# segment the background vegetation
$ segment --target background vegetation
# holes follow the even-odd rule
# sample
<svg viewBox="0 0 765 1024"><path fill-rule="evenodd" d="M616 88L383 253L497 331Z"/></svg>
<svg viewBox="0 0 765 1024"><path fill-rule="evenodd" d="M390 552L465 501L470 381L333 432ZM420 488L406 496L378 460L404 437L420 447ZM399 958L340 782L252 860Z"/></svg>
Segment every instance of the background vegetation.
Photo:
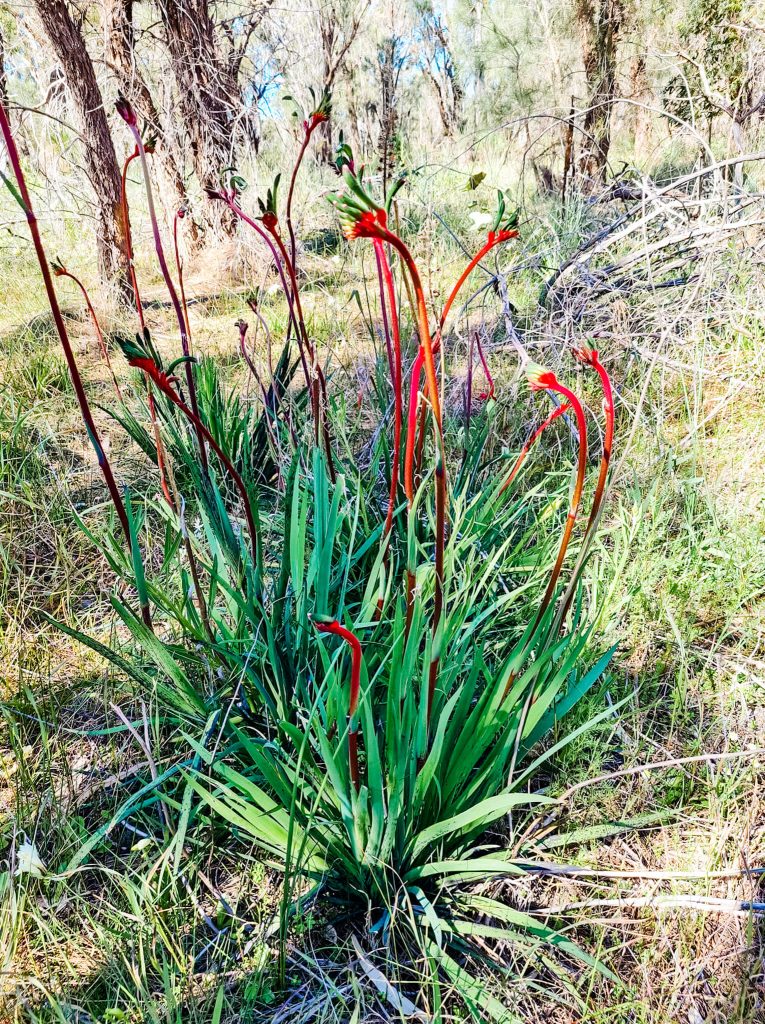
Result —
<svg viewBox="0 0 765 1024"><path fill-rule="evenodd" d="M289 316L266 250L206 192L233 166L250 184L241 201L251 213L280 169L287 178L303 139L302 121L324 89L332 89L333 116L313 137L294 196L302 293L312 336L326 364L335 432L366 472L385 391L378 366L384 349L373 253L342 239L326 195L342 187L333 160L341 129L379 194L405 169L399 228L420 262L429 307L437 311L491 223L497 188L520 210L520 235L474 275L447 337L443 396L455 451L460 445L471 339L478 332L498 389L486 458L514 457L541 413L519 373L527 354L576 384L597 416L600 392L570 358L571 346L594 337L615 385L618 429L611 488L582 588L598 619L590 658L616 644L606 683L587 694L568 720L567 733L607 713L550 758L532 788L561 799L562 814L528 838L524 853L548 869L474 883L469 891L551 924L614 975L561 954L558 960L526 955L518 938L487 936L469 973L520 1019L646 1022L759 1021L765 1000L759 872L765 852L763 803L765 527L763 414L765 28L758 5L726 0L648 6L613 0L462 3L255 4L201 0L0 3L3 94L48 251L87 284L119 379L139 415L138 390L114 339L134 333L119 196L121 170L134 142L113 110L118 92L128 97L157 144L150 163L167 253L177 226L194 348L207 361L203 400L231 423L261 415L260 394L239 352L238 319L248 318L257 370L268 373L266 328L280 344ZM258 845L215 827L198 809L184 828L184 786L168 793L172 829L151 805L106 828L160 774L194 757L184 727L169 722L162 692L137 693L123 673L48 621L129 650L130 639L109 598L133 593L82 525L103 541L107 501L43 292L23 213L7 191L0 200L0 686L2 715L0 1011L10 1021L361 1021L488 1016L492 1004L471 1006L465 980L444 974L437 999L412 951L320 901L303 903L287 918L282 875ZM114 389L77 285L58 277L57 290L110 459L146 509L150 575L162 580L168 558L155 469L113 419ZM168 363L180 353L177 325L157 265L141 177L134 162L127 177L136 265L152 337ZM560 514L574 442L566 426L545 433L527 471L528 509ZM99 833L95 861L64 871ZM414 325L406 319L405 348L412 361Z"/></svg>

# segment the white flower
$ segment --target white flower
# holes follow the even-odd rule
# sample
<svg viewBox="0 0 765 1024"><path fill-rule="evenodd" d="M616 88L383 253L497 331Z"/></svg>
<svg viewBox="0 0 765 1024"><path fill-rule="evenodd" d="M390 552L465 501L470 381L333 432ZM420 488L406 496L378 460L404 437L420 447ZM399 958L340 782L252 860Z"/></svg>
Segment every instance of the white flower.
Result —
<svg viewBox="0 0 765 1024"><path fill-rule="evenodd" d="M26 840L17 848L16 855L16 876L26 873L38 878L42 877L46 869L34 844Z"/></svg>

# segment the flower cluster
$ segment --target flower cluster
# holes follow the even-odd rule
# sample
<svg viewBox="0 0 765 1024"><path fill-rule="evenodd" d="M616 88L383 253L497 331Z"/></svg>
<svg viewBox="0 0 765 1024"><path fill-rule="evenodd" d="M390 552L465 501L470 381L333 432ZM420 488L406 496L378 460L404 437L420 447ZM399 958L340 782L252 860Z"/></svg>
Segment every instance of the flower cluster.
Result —
<svg viewBox="0 0 765 1024"><path fill-rule="evenodd" d="M358 238L373 238L384 239L388 237L386 211L376 203L363 187L363 166L357 174L353 172L350 164L346 164L343 176L350 192L329 197L337 211L342 231L346 239L351 240Z"/></svg>

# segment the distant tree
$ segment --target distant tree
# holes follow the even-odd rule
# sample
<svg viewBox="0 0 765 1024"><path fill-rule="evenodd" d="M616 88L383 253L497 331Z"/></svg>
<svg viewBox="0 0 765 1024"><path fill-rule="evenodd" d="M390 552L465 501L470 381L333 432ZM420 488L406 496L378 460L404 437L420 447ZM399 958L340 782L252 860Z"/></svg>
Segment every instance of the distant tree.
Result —
<svg viewBox="0 0 765 1024"><path fill-rule="evenodd" d="M116 77L120 90L132 104L142 122L158 139L157 158L164 172L165 184L169 185L178 206L186 201L186 192L182 171L182 162L166 132L150 90L138 66L135 49L135 33L133 19L134 0L104 0L104 11L107 46L107 59Z"/></svg>
<svg viewBox="0 0 765 1024"><path fill-rule="evenodd" d="M256 96L252 95L251 83L245 83L247 96L239 79L250 41L272 1L268 0L236 19L216 18L216 7L207 0L157 0L176 88L178 112L188 141L192 165L202 188L217 187L220 173L225 167L235 164L243 142L248 141L257 152L260 141L260 127ZM236 225L220 203L208 207L211 226L217 231L232 233Z"/></svg>
<svg viewBox="0 0 765 1024"><path fill-rule="evenodd" d="M380 95L378 153L384 189L386 189L398 156L398 97L401 74L406 64L408 56L407 49L404 39L396 35L389 35L378 47L377 60L380 78Z"/></svg>
<svg viewBox="0 0 765 1024"><path fill-rule="evenodd" d="M126 239L120 204L121 175L101 93L82 32L82 17L74 13L64 0L34 0L34 6L47 37L51 49L63 73L68 93L77 119L80 123L84 149L85 168L93 190L96 212L98 257L101 274L105 280L116 283L121 293L129 295L128 263L126 253Z"/></svg>
<svg viewBox="0 0 765 1024"><path fill-rule="evenodd" d="M4 107L8 108L7 78L5 68L5 42L2 23L0 21L0 102Z"/></svg>
<svg viewBox="0 0 765 1024"><path fill-rule="evenodd" d="M579 171L593 182L604 180L611 141L611 115L616 93L616 68L617 46L625 19L625 0L574 0L574 12L578 28L587 89L587 106L583 126L584 132L579 161Z"/></svg>
<svg viewBox="0 0 765 1024"><path fill-rule="evenodd" d="M435 96L444 133L447 137L455 135L462 128L462 109L463 91L458 78L448 30L442 14L436 10L431 0L422 0L417 4L418 26L422 71Z"/></svg>
<svg viewBox="0 0 765 1024"><path fill-rule="evenodd" d="M320 4L317 10L318 25L322 48L322 73L321 90L333 91L339 78L344 71L351 47L357 37L364 17L370 6L370 0L363 0L359 3L354 0L335 0L328 5ZM324 162L331 162L333 158L333 120L331 119L322 124L322 136L321 157Z"/></svg>
<svg viewBox="0 0 765 1024"><path fill-rule="evenodd" d="M691 0L680 28L681 57L687 64L684 74L675 76L666 86L664 96L667 107L675 113L690 119L691 105L695 103L711 121L721 115L727 119L730 135L739 153L745 152L747 145L747 128L752 119L765 113L765 84L763 77L765 54L755 46L756 34L747 23L747 9L755 11L742 0ZM743 184L743 167L737 166L735 173L739 183Z"/></svg>

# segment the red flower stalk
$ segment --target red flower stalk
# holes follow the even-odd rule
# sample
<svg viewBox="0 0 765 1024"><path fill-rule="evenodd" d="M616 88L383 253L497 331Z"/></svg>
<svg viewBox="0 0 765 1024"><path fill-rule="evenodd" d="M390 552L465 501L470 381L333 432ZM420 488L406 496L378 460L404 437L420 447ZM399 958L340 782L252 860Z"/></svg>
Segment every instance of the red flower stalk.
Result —
<svg viewBox="0 0 765 1024"><path fill-rule="evenodd" d="M285 217L290 241L291 261L294 268L296 257L296 239L292 219L292 204L297 176L305 153L315 129L322 123L328 121L331 114L331 95L329 91L325 90L315 108L303 122L303 140L292 172L286 204Z"/></svg>
<svg viewBox="0 0 765 1024"><path fill-rule="evenodd" d="M101 328L87 291L80 279L66 269L60 261L56 259L51 266L56 277L66 277L72 280L80 289L93 324L102 358L106 364L113 381L120 402L124 402L118 382L111 363Z"/></svg>
<svg viewBox="0 0 765 1024"><path fill-rule="evenodd" d="M500 496L510 486L520 470L530 450L544 431L560 416L566 413L570 407L567 402L562 404L554 408L548 417L531 434L525 443L514 465L500 491Z"/></svg>
<svg viewBox="0 0 765 1024"><path fill-rule="evenodd" d="M174 253L181 297L182 310L186 327L186 331L190 348L192 343L191 331L183 277L183 264L179 253L178 230L179 221L185 218L186 214L185 208L181 207L175 214L173 225L173 231Z"/></svg>
<svg viewBox="0 0 765 1024"><path fill-rule="evenodd" d="M486 243L477 252L458 279L451 291L444 306L439 322L434 348L437 353L440 347L442 331L451 308L457 296L470 275L484 257L494 248L498 245L517 237L519 233L517 229L502 229L497 231L489 231Z"/></svg>
<svg viewBox="0 0 765 1024"><path fill-rule="evenodd" d="M141 333L145 330L145 318L135 270L132 242L132 234L127 197L127 172L132 161L139 158L140 154L137 146L123 164L121 183L121 206L125 237L125 242L131 282ZM155 403L150 381L146 377L147 397L157 456L157 462L162 492L169 506L173 505L165 467L166 458L157 420ZM154 138L149 138L144 145L147 153L154 150Z"/></svg>
<svg viewBox="0 0 765 1024"><path fill-rule="evenodd" d="M390 312L390 322L393 340L392 363L391 367L394 396L394 436L389 503L383 536L387 537L390 532L398 487L403 410L402 354L401 347L399 318L392 272L383 243L375 238L373 242L381 286L381 303L386 331L386 340L388 336L388 318L386 314L386 303L382 286L384 282Z"/></svg>
<svg viewBox="0 0 765 1024"><path fill-rule="evenodd" d="M267 244L271 252L288 304L291 323L295 325L302 366L311 400L315 429L315 436L318 442L322 397L326 406L326 382L306 328L299 297L297 278L278 230L276 217L261 218L265 226L272 225L268 232L243 211L237 202L237 190L233 187L219 191L208 190L208 197L223 201L233 213L251 227ZM325 416L323 423L323 436L330 477L334 483L335 473L330 434ZM311 360L313 372L309 367L305 352ZM289 276L290 286L285 275L285 267Z"/></svg>
<svg viewBox="0 0 765 1024"><path fill-rule="evenodd" d="M398 253L408 273L415 296L415 308L420 344L435 427L437 452L436 461L435 587L434 606L432 621L433 649L434 653L429 675L429 708L437 677L440 654L436 641L443 607L444 559L446 527L446 486L445 457L441 405L425 295L417 266L406 244L387 227L387 214L365 191L361 182L362 171L357 176L346 168L344 177L351 193L331 198L338 212L344 235L347 239L362 238L376 239L393 247ZM414 573L410 565L407 571L407 623L411 620ZM413 480L405 475L405 487L410 511L414 497ZM411 464L411 439L408 435L405 471ZM413 372L412 391L418 386L419 376Z"/></svg>
<svg viewBox="0 0 765 1024"><path fill-rule="evenodd" d="M100 468L127 542L128 548L132 550L131 534L127 512L109 462L100 440L58 302L50 270L24 176L18 152L4 105L0 102L0 130L5 142L11 167L16 181L16 187L3 175L6 182L25 214L40 267L46 293L67 364L85 427L96 454ZM144 622L151 630L152 626L149 605L142 603L141 611ZM140 559L140 552L134 551L135 556Z"/></svg>
<svg viewBox="0 0 765 1024"><path fill-rule="evenodd" d="M579 432L579 452L576 482L571 495L568 513L555 564L537 615L534 628L538 625L550 601L556 586L576 519L581 499L585 477L587 458L587 430L585 414L580 401L570 389L558 382L554 373L534 364L529 364L526 371L531 391L546 390L556 392L564 397L574 412L577 420Z"/></svg>
<svg viewBox="0 0 765 1024"><path fill-rule="evenodd" d="M451 290L439 319L433 343L433 351L436 355L440 350L443 330L450 310L457 296L470 275L483 258L496 246L518 236L515 224L517 217L513 213L502 226L504 215L504 197L500 194L499 210L493 228L488 234L486 242L471 260ZM417 431L407 435L407 448L405 464L408 468L405 483L407 494L414 489L414 449ZM424 424L424 409L421 418L417 461L419 466L421 458L422 442L422 431ZM417 381L412 383L411 393L419 392L419 375L417 363L413 367L413 373L418 372ZM494 395L492 375L486 374L491 388L490 397ZM488 369L478 344L484 370ZM413 416L410 409L409 420Z"/></svg>
<svg viewBox="0 0 765 1024"><path fill-rule="evenodd" d="M160 369L154 359L131 348L126 348L128 364L144 371L156 385L186 417L209 444L231 476L241 496L250 535L254 567L259 564L259 552L258 533L247 489L243 479L204 423L182 400L177 394L173 386L176 379Z"/></svg>
<svg viewBox="0 0 765 1024"><path fill-rule="evenodd" d="M475 340L477 349L482 366L483 371L487 381L489 388L488 392L481 392L478 397L482 400L487 401L495 398L495 385L494 380L488 366L480 340L479 334L476 331Z"/></svg>
<svg viewBox="0 0 765 1024"><path fill-rule="evenodd" d="M191 409L197 422L201 423L199 414L196 390L190 358L191 354L185 317L166 262L152 193L145 147L137 123L137 118L128 101L121 96L116 103L117 110L132 132L141 163L147 199L147 203L158 261L177 318L185 364L186 381ZM196 427L203 469L207 471L207 456L202 431Z"/></svg>
<svg viewBox="0 0 765 1024"><path fill-rule="evenodd" d="M585 531L584 541L570 582L556 617L556 624L560 625L564 621L574 595L580 568L582 566L599 517L609 466L613 443L614 429L614 410L612 386L607 371L600 361L597 350L583 344L573 350L575 357L598 372L603 390L603 406L605 417L605 427L600 467L591 510Z"/></svg>
<svg viewBox="0 0 765 1024"><path fill-rule="evenodd" d="M573 349L574 356L588 366L596 370L600 378L603 392L603 407L605 418L605 427L601 462L592 507L586 529L586 534L590 531L597 519L603 496L612 452L614 432L614 407L612 386L608 373L600 361L598 351L587 345L583 344Z"/></svg>
<svg viewBox="0 0 765 1024"><path fill-rule="evenodd" d="M132 236L127 199L127 175L129 167L132 161L139 158L140 154L137 146L124 162L121 181L121 206L125 237L126 253L128 261L131 283L141 330L143 332L145 325L144 314L135 270L132 243Z"/></svg>
<svg viewBox="0 0 765 1024"><path fill-rule="evenodd" d="M337 620L328 621L320 621L314 620L314 625L319 632L332 634L341 638L351 647L352 659L350 691L348 711L349 721L348 744L350 778L358 794L360 787L360 777L358 759L358 723L354 722L358 707L360 692L360 680L362 660L362 649L359 640L352 632L341 625Z"/></svg>

